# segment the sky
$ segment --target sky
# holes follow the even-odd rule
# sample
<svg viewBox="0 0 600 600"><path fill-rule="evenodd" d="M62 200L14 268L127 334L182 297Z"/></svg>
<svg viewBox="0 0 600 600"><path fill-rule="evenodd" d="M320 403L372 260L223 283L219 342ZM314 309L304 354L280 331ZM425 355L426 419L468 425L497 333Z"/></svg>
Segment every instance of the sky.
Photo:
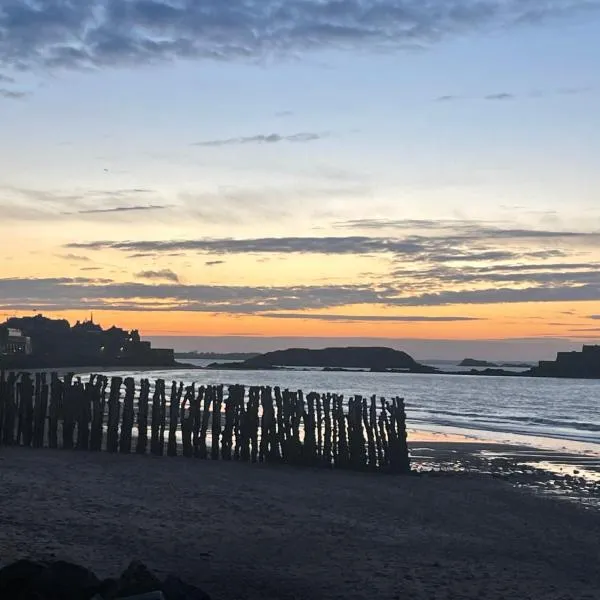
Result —
<svg viewBox="0 0 600 600"><path fill-rule="evenodd" d="M0 0L0 318L40 313L77 320L93 313L95 322L137 329L152 339L190 337L182 346L228 350L270 349L277 341L304 338L313 346L331 340L419 346L421 356L460 355L470 342L482 354L528 358L600 339L600 75L600 0L88 0Z"/></svg>

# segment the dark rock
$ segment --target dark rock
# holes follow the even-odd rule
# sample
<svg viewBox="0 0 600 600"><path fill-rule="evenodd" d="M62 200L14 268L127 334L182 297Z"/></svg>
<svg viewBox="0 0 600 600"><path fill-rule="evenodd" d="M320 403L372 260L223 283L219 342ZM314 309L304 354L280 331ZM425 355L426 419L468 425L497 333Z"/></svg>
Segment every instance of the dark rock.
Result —
<svg viewBox="0 0 600 600"><path fill-rule="evenodd" d="M200 589L186 583L180 579L172 575L169 575L162 584L162 590L165 596L166 600L210 600L210 596Z"/></svg>
<svg viewBox="0 0 600 600"><path fill-rule="evenodd" d="M118 596L123 597L132 596L161 590L162 586L160 581L144 564L139 561L133 561L123 573L117 582Z"/></svg>
<svg viewBox="0 0 600 600"><path fill-rule="evenodd" d="M0 598L13 598L34 599L40 597L36 590L36 582L46 567L42 564L28 560L20 560L5 567L0 570Z"/></svg>
<svg viewBox="0 0 600 600"><path fill-rule="evenodd" d="M457 366L464 367L498 367L498 364L493 363L485 360L474 359L470 358L466 358Z"/></svg>
<svg viewBox="0 0 600 600"><path fill-rule="evenodd" d="M90 571L82 567L64 561L40 562L21 560L6 567L0 571L0 598L7 599L17 598L25 600L88 600L94 594L100 583L97 577Z"/></svg>
<svg viewBox="0 0 600 600"><path fill-rule="evenodd" d="M95 593L104 600L112 600L118 596L119 590L119 581L113 578L109 578L102 581L96 589Z"/></svg>
<svg viewBox="0 0 600 600"><path fill-rule="evenodd" d="M46 598L57 598L55 599L69 598L69 600L88 600L100 583L100 581L93 572L83 567L64 561L55 561L47 564L47 567L41 574L39 579L40 583L46 591Z"/></svg>

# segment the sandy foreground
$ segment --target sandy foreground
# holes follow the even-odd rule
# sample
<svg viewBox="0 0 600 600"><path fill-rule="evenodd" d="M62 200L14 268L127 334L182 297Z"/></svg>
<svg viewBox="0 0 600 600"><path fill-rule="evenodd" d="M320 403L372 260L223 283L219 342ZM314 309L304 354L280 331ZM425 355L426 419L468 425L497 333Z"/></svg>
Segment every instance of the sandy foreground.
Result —
<svg viewBox="0 0 600 600"><path fill-rule="evenodd" d="M202 587L216 599L334 599L577 599L600 599L600 513L517 489L504 482L475 475L399 477L146 456L128 456L0 447L0 564L24 557L69 559L94 569L99 576L114 576L135 558L161 573L172 572Z"/></svg>

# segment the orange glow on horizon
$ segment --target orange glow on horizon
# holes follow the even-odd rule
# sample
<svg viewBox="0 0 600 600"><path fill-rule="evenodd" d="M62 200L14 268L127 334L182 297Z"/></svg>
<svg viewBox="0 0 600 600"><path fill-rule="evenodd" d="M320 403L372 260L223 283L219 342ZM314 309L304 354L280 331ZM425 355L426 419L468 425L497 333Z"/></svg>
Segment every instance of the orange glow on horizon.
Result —
<svg viewBox="0 0 600 600"><path fill-rule="evenodd" d="M139 329L143 336L241 336L274 337L344 337L473 340L556 337L593 339L600 336L595 334L593 323L585 316L600 313L600 304L595 301L575 304L548 303L532 304L453 306L408 309L401 312L378 312L365 306L328 312L332 314L383 316L401 315L405 317L425 316L442 318L454 315L466 315L479 320L465 321L337 321L295 318L291 319L269 318L256 315L239 315L173 311L169 312L115 311L93 311L94 321L106 328L114 325L127 329ZM72 323L88 319L91 313L85 309L42 313L51 318L65 318ZM572 311L575 305L579 316L561 314ZM15 312L14 316L31 316L31 312ZM3 319L14 315L4 312Z"/></svg>

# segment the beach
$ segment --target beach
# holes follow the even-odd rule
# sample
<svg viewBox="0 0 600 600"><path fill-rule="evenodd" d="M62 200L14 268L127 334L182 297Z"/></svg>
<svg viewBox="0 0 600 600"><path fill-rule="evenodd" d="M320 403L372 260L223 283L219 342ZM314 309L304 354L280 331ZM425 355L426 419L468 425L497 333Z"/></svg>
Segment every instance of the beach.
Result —
<svg viewBox="0 0 600 600"><path fill-rule="evenodd" d="M5 564L20 557L61 558L76 561L104 576L116 575L134 558L160 573L173 572L208 591L214 599L362 598L467 599L595 599L600 597L600 573L596 567L600 556L600 512L517 486L505 479L477 473L437 473L400 477L383 475L172 458L3 447L0 451L0 563Z"/></svg>

